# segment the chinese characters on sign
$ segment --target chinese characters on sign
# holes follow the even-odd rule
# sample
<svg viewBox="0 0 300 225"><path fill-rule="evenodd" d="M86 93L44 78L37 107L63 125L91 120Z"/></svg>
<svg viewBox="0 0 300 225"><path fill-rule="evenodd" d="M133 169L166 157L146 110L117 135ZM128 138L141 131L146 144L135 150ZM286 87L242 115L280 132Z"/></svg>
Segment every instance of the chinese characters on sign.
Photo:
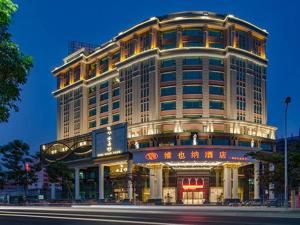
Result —
<svg viewBox="0 0 300 225"><path fill-rule="evenodd" d="M144 161L142 160L151 161L182 161L205 160L211 160L232 161L250 161L250 158L247 157L245 152L233 150L225 150L213 149L209 150L201 149L197 150L193 149L180 149L168 150L164 150L160 150L140 153L137 154L143 154L143 160L141 159L137 161Z"/></svg>

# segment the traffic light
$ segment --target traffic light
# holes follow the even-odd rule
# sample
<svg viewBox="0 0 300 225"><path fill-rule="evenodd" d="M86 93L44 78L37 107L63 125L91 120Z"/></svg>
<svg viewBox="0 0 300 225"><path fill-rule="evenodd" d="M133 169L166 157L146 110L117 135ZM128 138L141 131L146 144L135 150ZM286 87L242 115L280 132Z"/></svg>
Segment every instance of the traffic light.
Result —
<svg viewBox="0 0 300 225"><path fill-rule="evenodd" d="M29 163L25 163L25 171L28 172L30 171L30 164Z"/></svg>

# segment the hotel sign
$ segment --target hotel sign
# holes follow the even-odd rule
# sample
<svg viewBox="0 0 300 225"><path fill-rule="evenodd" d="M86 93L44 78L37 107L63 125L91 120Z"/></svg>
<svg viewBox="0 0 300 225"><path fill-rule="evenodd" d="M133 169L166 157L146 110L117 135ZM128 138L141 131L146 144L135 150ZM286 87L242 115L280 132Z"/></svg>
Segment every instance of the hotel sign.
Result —
<svg viewBox="0 0 300 225"><path fill-rule="evenodd" d="M240 162L252 162L255 160L248 156L247 157L247 152L239 150L233 150L211 149L160 149L158 150L149 150L133 152L133 160L137 163L165 162L174 161L219 161Z"/></svg>
<svg viewBox="0 0 300 225"><path fill-rule="evenodd" d="M103 128L93 131L93 135L92 133L93 139L92 143L93 153L93 157L100 157L113 155L120 154L127 151L127 123L123 123Z"/></svg>

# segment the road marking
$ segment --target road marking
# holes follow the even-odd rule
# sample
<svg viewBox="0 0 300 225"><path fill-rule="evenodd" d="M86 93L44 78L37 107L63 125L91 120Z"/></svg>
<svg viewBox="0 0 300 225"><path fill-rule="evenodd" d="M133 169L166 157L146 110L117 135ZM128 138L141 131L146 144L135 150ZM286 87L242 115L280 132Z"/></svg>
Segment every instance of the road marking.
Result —
<svg viewBox="0 0 300 225"><path fill-rule="evenodd" d="M118 223L133 224L140 224L159 225L179 225L183 223L171 223L153 222L140 221L122 220L104 219L95 219L91 218L75 217L76 218L57 216L51 216L33 215L29 215L18 213L8 212L10 213L0 213L0 216L5 216L10 217L14 216L19 217L40 218L54 219L69 220L76 220L87 221L106 222Z"/></svg>

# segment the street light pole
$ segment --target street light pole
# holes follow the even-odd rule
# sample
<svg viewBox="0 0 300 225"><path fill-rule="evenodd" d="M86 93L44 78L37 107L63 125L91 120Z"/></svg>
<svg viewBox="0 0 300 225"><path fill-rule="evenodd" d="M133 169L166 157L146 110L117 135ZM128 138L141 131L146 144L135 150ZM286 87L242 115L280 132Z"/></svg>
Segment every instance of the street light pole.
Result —
<svg viewBox="0 0 300 225"><path fill-rule="evenodd" d="M288 157L287 140L287 119L288 105L291 101L291 97L286 97L285 102L285 135L285 156L284 160L285 176L284 195L284 205L287 209L288 207L288 176L287 172L288 166L288 161L287 163Z"/></svg>

